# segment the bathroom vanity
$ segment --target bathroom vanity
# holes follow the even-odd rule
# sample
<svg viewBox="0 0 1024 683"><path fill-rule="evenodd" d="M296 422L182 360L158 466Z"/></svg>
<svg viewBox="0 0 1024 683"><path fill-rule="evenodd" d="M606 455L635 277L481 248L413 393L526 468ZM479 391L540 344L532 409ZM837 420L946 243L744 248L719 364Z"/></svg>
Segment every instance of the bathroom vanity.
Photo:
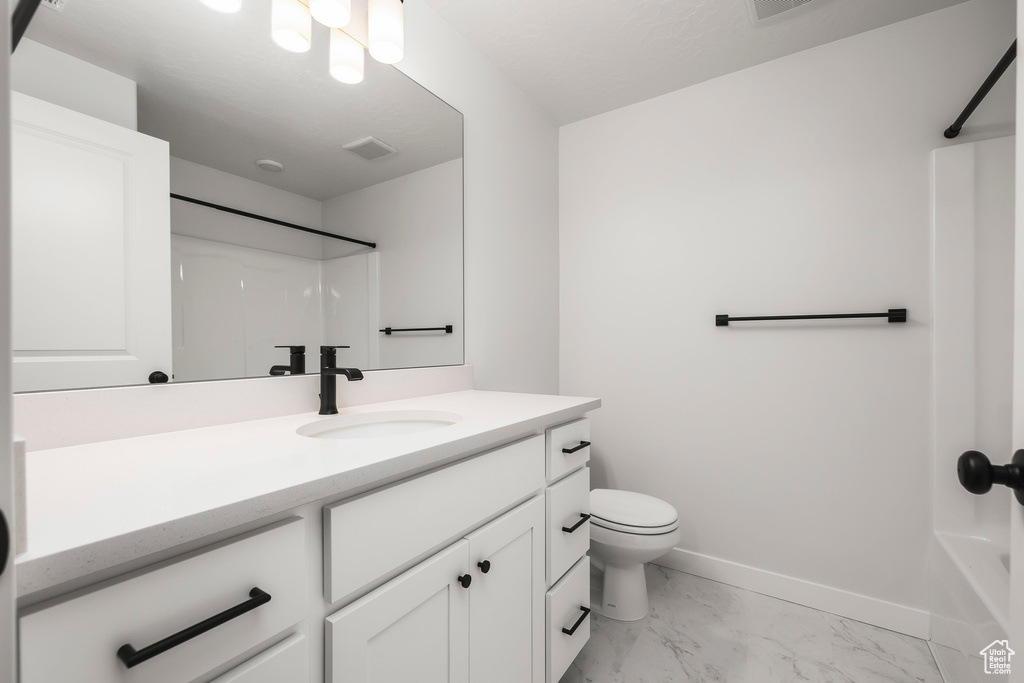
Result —
<svg viewBox="0 0 1024 683"><path fill-rule="evenodd" d="M333 418L304 414L31 453L28 474L29 552L18 558L21 683L134 681L161 682L400 681L557 682L589 637L589 423L584 414L600 405L596 399L468 391L349 408Z"/></svg>

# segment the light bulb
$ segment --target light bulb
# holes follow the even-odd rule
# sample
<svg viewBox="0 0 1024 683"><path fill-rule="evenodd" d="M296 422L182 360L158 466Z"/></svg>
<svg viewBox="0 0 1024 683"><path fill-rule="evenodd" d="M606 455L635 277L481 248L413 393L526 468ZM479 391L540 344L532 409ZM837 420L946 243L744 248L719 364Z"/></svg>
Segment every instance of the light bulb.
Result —
<svg viewBox="0 0 1024 683"><path fill-rule="evenodd" d="M347 84L358 84L364 79L364 53L363 46L350 36L340 29L332 29L330 41L330 74L337 80Z"/></svg>
<svg viewBox="0 0 1024 683"><path fill-rule="evenodd" d="M271 21L272 29L272 37L275 43L289 51L299 53L309 51L311 44L312 19L306 6L299 0L273 0Z"/></svg>
<svg viewBox="0 0 1024 683"><path fill-rule="evenodd" d="M369 0L368 11L368 24L369 52L377 61L387 64L393 64L402 60L404 53L404 32L403 5L401 0Z"/></svg>
<svg viewBox="0 0 1024 683"><path fill-rule="evenodd" d="M332 28L341 28L347 25L351 19L351 0L310 0L309 8L312 15L318 22Z"/></svg>
<svg viewBox="0 0 1024 683"><path fill-rule="evenodd" d="M201 0L205 5L214 10L223 13L236 13L242 8L242 0Z"/></svg>

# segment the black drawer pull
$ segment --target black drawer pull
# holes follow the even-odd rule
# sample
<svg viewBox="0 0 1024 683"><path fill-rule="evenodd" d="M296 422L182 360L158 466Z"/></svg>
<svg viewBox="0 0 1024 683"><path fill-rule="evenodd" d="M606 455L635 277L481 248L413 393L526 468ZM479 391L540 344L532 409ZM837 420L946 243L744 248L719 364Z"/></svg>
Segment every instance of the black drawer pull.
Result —
<svg viewBox="0 0 1024 683"><path fill-rule="evenodd" d="M232 620L271 601L271 595L254 586L249 593L250 599L161 640L138 651L130 644L126 644L117 649L117 655L127 668L131 668Z"/></svg>
<svg viewBox="0 0 1024 683"><path fill-rule="evenodd" d="M491 564L489 560L483 560L485 561L478 562L477 565L482 573L487 574L491 568Z"/></svg>
<svg viewBox="0 0 1024 683"><path fill-rule="evenodd" d="M464 588L469 588L472 582L472 577L468 574L458 576L457 580L460 585Z"/></svg>
<svg viewBox="0 0 1024 683"><path fill-rule="evenodd" d="M590 613L591 609L587 607L581 606L580 609L582 613L578 619L572 627L568 629L563 627L562 632L572 637L577 630Z"/></svg>
<svg viewBox="0 0 1024 683"><path fill-rule="evenodd" d="M591 518L591 514L581 513L580 516L582 518L571 527L562 527L562 531L570 534L574 532L588 520Z"/></svg>
<svg viewBox="0 0 1024 683"><path fill-rule="evenodd" d="M579 445L571 448L563 448L562 451L565 454L572 454L582 449L590 446L592 442L586 441L580 441Z"/></svg>

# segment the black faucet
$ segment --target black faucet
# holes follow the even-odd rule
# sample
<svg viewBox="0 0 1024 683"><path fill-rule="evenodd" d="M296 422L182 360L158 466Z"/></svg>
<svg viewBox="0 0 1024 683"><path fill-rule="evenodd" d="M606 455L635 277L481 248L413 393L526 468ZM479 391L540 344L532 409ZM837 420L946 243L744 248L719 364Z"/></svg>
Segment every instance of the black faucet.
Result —
<svg viewBox="0 0 1024 683"><path fill-rule="evenodd" d="M305 374L305 346L275 346L275 348L286 348L290 349L290 363L288 366L278 365L272 366L270 370L270 375L275 376L288 374L295 375L300 375Z"/></svg>
<svg viewBox="0 0 1024 683"><path fill-rule="evenodd" d="M350 381L358 381L364 379L361 371L355 368L336 368L336 348L351 348L347 346L321 346L320 381L321 389L320 393L321 405L319 415L331 415L338 414L336 394L336 379L337 375L343 375Z"/></svg>

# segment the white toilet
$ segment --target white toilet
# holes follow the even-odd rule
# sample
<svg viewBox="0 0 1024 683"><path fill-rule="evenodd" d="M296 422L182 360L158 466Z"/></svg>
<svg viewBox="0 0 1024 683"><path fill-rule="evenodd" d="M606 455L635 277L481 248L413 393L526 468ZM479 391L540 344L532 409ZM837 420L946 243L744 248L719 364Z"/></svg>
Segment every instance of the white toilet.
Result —
<svg viewBox="0 0 1024 683"><path fill-rule="evenodd" d="M674 507L658 498L634 492L604 489L595 489L590 493L591 515L591 556L595 566L604 571L600 601L592 605L593 611L610 618L623 621L634 621L644 618L650 611L643 564L659 557L675 546L680 536L678 514Z"/></svg>

